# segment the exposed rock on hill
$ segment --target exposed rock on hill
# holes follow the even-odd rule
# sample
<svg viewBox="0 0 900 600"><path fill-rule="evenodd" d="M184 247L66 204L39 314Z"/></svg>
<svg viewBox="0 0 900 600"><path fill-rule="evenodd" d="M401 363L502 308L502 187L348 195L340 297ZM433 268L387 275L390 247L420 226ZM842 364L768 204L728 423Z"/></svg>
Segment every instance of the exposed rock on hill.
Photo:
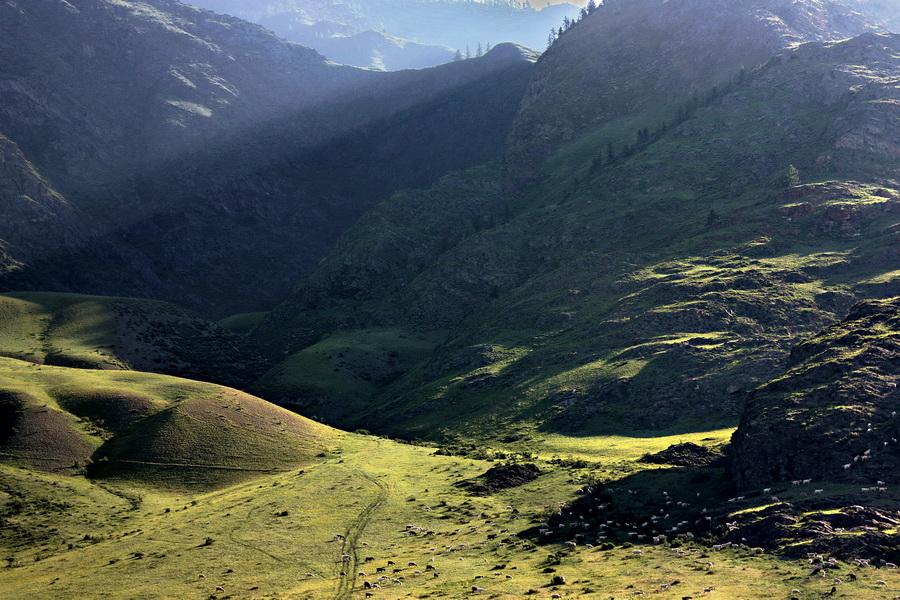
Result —
<svg viewBox="0 0 900 600"><path fill-rule="evenodd" d="M739 486L750 489L775 480L805 479L853 482L873 488L900 481L900 343L900 297L879 301L867 301L856 305L844 321L794 348L785 373L757 389L750 398L733 441L733 474Z"/></svg>
<svg viewBox="0 0 900 600"><path fill-rule="evenodd" d="M705 467L722 460L724 456L721 451L717 451L689 442L671 446L659 452L643 456L639 462L655 464L665 464L683 467Z"/></svg>

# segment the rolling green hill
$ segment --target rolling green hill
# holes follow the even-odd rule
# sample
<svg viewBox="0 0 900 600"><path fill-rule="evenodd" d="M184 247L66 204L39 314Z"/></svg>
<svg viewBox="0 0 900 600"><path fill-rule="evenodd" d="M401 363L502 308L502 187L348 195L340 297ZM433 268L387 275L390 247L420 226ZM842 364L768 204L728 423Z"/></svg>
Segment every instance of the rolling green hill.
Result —
<svg viewBox="0 0 900 600"><path fill-rule="evenodd" d="M0 403L4 419L0 450L4 463L31 466L54 472L78 472L86 466L93 477L120 477L177 486L187 485L220 486L257 473L289 468L314 460L337 434L330 429L247 394L219 386L155 374L48 366L0 357Z"/></svg>
<svg viewBox="0 0 900 600"><path fill-rule="evenodd" d="M42 364L100 369L122 369L158 372L235 385L261 374L262 361L240 337L189 311L168 303L147 300L55 293L23 292L0 295L0 355Z"/></svg>

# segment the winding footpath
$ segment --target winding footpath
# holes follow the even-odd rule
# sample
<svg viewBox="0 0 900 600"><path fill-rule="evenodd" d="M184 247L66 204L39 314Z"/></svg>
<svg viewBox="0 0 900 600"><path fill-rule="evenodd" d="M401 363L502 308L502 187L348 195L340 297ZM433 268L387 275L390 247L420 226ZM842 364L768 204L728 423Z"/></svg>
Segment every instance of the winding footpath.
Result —
<svg viewBox="0 0 900 600"><path fill-rule="evenodd" d="M371 520L375 512L381 508L389 497L389 491L387 486L377 478L359 470L360 475L378 488L378 492L374 500L367 505L347 527L345 531L341 548L341 555L337 558L341 565L341 569L336 590L333 596L334 600L346 600L350 599L355 588L359 564L358 551L358 545L360 537ZM349 556L349 562L343 563L342 556Z"/></svg>

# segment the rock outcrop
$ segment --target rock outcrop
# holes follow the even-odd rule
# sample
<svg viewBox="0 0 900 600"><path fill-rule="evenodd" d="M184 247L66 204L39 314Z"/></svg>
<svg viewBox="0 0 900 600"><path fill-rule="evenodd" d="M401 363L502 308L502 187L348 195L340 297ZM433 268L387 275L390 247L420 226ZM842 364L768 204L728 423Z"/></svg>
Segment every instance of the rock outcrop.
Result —
<svg viewBox="0 0 900 600"><path fill-rule="evenodd" d="M887 483L900 483L900 353L900 298L862 302L856 305L845 320L795 348L791 353L787 372L755 390L748 402L739 427L733 438L733 475L740 488L755 488L774 481L804 479L851 482L876 491Z"/></svg>

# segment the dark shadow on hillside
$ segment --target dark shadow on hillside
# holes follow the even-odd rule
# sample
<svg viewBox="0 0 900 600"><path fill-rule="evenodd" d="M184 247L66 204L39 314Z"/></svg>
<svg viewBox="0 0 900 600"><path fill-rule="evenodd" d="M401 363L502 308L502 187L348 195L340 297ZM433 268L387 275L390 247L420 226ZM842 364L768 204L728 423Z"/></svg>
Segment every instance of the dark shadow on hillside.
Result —
<svg viewBox="0 0 900 600"><path fill-rule="evenodd" d="M599 551L622 545L666 544L672 547L698 543L720 548L733 548L755 554L764 552L792 558L806 558L809 553L846 560L861 558L876 566L896 564L900 556L896 530L900 521L900 499L894 492L870 493L820 482L780 483L739 496L726 467L650 469L609 483L586 486L578 498L538 525L520 534L538 543L574 543L578 546L591 545ZM838 568L826 557L813 564L814 571Z"/></svg>

